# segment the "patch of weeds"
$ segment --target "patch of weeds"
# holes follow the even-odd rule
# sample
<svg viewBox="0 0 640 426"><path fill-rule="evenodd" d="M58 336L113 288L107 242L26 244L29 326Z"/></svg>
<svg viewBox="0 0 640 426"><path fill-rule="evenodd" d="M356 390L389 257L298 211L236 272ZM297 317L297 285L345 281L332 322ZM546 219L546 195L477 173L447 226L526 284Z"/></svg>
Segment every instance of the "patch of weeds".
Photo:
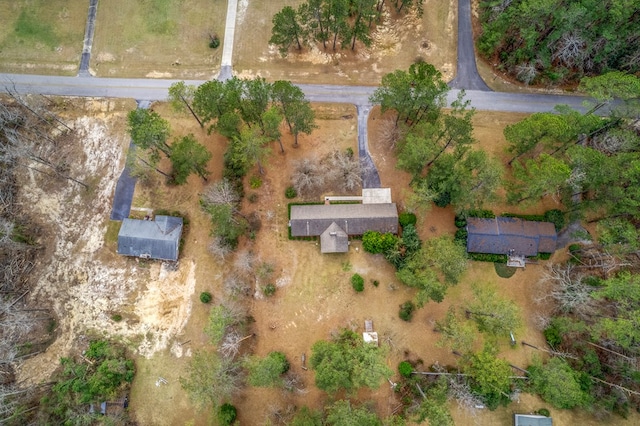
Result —
<svg viewBox="0 0 640 426"><path fill-rule="evenodd" d="M248 201L251 203L255 203L257 202L259 197L257 193L250 193L248 197Z"/></svg>
<svg viewBox="0 0 640 426"><path fill-rule="evenodd" d="M122 321L123 318L121 314L115 314L111 315L111 320L115 322L119 322Z"/></svg>
<svg viewBox="0 0 640 426"><path fill-rule="evenodd" d="M212 298L212 297L211 293L207 292L202 292L199 297L200 301L203 303L207 304L211 302Z"/></svg>
<svg viewBox="0 0 640 426"><path fill-rule="evenodd" d="M105 235L105 243L108 245L116 244L118 239L118 235L121 227L122 222L118 221L110 220L107 225L107 229Z"/></svg>
<svg viewBox="0 0 640 426"><path fill-rule="evenodd" d="M344 272L347 272L351 270L352 268L352 264L347 260L348 261L344 261L341 263L341 267Z"/></svg>
<svg viewBox="0 0 640 426"><path fill-rule="evenodd" d="M251 176L249 182L251 188L253 189L257 189L261 187L262 183L263 183L261 178L258 176L254 176Z"/></svg>
<svg viewBox="0 0 640 426"><path fill-rule="evenodd" d="M372 283L374 287L378 287L379 285L379 281L377 280L372 280Z"/></svg>
<svg viewBox="0 0 640 426"><path fill-rule="evenodd" d="M297 197L297 192L293 186L290 186L286 188L285 193L285 197L288 199L292 199L296 197Z"/></svg>
<svg viewBox="0 0 640 426"><path fill-rule="evenodd" d="M51 334L55 331L57 326L57 321L56 323L55 319L50 319L48 323L47 324L47 329L46 327L47 333Z"/></svg>
<svg viewBox="0 0 640 426"><path fill-rule="evenodd" d="M276 290L277 289L275 285L271 283L269 283L262 287L262 291L265 296L268 297L272 296L275 294Z"/></svg>

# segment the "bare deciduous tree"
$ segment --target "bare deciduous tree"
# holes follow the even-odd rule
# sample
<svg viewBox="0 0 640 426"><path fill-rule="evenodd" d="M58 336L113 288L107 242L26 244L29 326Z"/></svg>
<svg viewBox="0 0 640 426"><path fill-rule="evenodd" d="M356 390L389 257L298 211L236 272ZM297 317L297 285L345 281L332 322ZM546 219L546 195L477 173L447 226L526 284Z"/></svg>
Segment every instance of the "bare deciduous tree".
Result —
<svg viewBox="0 0 640 426"><path fill-rule="evenodd" d="M296 163L292 177L293 186L298 194L303 197L309 197L317 194L318 191L322 188L325 183L325 174L319 161L315 158L306 158Z"/></svg>
<svg viewBox="0 0 640 426"><path fill-rule="evenodd" d="M202 198L203 203L213 205L224 205L231 206L235 209L240 200L240 196L231 183L228 180L224 179L207 187L201 198Z"/></svg>
<svg viewBox="0 0 640 426"><path fill-rule="evenodd" d="M223 263L232 252L232 249L224 241L221 237L215 236L212 240L208 247L209 252L218 260Z"/></svg>
<svg viewBox="0 0 640 426"><path fill-rule="evenodd" d="M584 274L580 272L571 264L562 265L558 264L550 264L546 267L540 282L543 283L549 283L551 286L549 290L544 292L540 299L541 301L550 298L556 302L559 310L565 312L573 312L577 314L587 314L593 311L594 305L594 301L591 296L592 288L583 283Z"/></svg>
<svg viewBox="0 0 640 426"><path fill-rule="evenodd" d="M329 155L323 160L327 168L327 172L331 179L341 190L348 191L352 191L361 185L362 181L362 167L359 161L353 155L346 152L335 151Z"/></svg>

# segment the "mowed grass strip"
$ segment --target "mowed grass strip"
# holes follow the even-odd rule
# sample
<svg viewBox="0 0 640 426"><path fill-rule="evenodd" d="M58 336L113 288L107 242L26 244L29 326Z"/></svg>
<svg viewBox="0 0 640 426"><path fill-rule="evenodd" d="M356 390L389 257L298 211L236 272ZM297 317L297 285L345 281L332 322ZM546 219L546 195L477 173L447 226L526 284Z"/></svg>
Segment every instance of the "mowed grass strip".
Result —
<svg viewBox="0 0 640 426"><path fill-rule="evenodd" d="M110 0L99 5L91 64L91 69L99 76L178 78L210 78L216 74L219 69L222 50L222 45L216 49L209 48L209 36L216 34L223 40L227 2L222 0Z"/></svg>
<svg viewBox="0 0 640 426"><path fill-rule="evenodd" d="M83 40L89 2L81 0L0 0L0 72L38 73L72 75L77 72L83 45Z"/></svg>

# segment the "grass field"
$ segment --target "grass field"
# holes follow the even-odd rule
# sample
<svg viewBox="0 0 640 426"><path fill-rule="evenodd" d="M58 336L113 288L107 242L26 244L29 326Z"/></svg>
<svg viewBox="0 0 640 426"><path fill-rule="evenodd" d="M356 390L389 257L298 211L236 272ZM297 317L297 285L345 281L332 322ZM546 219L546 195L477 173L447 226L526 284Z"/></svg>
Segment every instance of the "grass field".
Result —
<svg viewBox="0 0 640 426"><path fill-rule="evenodd" d="M80 0L0 0L0 72L73 75L77 73L83 46L83 39L88 9L88 2Z"/></svg>
<svg viewBox="0 0 640 426"><path fill-rule="evenodd" d="M100 3L97 14L97 22L92 53L91 68L97 75L107 77L141 77L209 79L218 73L222 51L222 44L216 49L209 48L209 35L217 34L223 41L227 2L223 0L110 0Z"/></svg>

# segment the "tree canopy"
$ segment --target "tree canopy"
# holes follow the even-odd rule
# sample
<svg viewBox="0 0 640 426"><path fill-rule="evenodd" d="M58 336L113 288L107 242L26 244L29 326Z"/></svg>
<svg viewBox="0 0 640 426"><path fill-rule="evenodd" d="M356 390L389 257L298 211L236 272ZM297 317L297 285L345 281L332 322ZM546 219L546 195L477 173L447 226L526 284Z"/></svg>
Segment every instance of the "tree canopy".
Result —
<svg viewBox="0 0 640 426"><path fill-rule="evenodd" d="M312 354L310 358L310 364L315 373L315 382L317 387L331 394L343 389L349 392L354 392L361 387L368 387L372 389L377 389L381 381L391 376L392 372L386 365L385 358L385 351L375 345L364 343L361 336L350 330L344 329L330 341L317 341L312 347Z"/></svg>
<svg viewBox="0 0 640 426"><path fill-rule="evenodd" d="M614 69L635 74L640 68L640 41L637 36L637 29L640 25L640 16L637 12L637 4L632 0L542 0L520 1L482 0L480 4L480 18L482 25L482 33L477 42L479 52L493 62L498 61L507 72L526 83L561 83L573 82L586 75L598 75Z"/></svg>
<svg viewBox="0 0 640 426"><path fill-rule="evenodd" d="M432 65L424 62L418 62L412 64L407 71L397 70L382 77L381 86L376 89L370 99L372 103L381 105L381 109L383 113L388 110L396 110L396 123L403 122L410 126L415 125L422 121L433 121L438 117L441 108L445 103L449 88L442 78L442 74Z"/></svg>

